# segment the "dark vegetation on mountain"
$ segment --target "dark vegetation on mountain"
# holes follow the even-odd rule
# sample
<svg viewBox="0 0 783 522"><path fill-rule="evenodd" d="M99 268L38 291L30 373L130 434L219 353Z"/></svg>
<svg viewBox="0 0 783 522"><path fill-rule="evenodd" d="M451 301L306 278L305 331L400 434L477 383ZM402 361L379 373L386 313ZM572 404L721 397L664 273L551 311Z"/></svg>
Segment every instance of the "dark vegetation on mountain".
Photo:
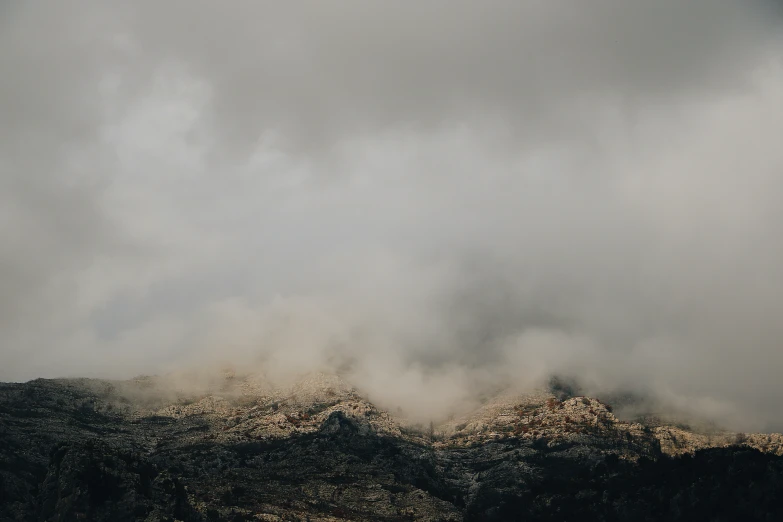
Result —
<svg viewBox="0 0 783 522"><path fill-rule="evenodd" d="M209 415L127 415L89 385L41 380L29 383L0 385L0 520L44 521L215 521L266 520L465 520L488 521L515 520L686 521L783 520L783 458L745 446L711 448L675 458L664 454L655 440L629 441L624 437L608 438L598 431L561 441L546 438L506 436L463 445L433 444L424 439L380 432L362 417L318 406L325 415L314 430L275 438L251 436L226 438L221 435L230 431ZM284 407L275 402L274 414Z"/></svg>

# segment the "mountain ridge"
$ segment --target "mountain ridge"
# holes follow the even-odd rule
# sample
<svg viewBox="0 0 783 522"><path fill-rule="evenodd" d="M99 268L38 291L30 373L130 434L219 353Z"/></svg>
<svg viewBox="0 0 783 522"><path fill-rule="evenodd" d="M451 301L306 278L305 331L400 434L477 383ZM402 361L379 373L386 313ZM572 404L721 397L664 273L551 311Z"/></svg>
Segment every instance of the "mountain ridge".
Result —
<svg viewBox="0 0 783 522"><path fill-rule="evenodd" d="M583 396L560 399L548 391L522 395L499 395L476 410L437 424L415 426L376 406L338 376L314 373L287 386L273 386L265 380L227 372L205 389L187 393L155 376L125 381L77 380L38 380L20 384L0 384L0 520L460 520L567 519L570 509L588 509L600 520L629 520L636 501L623 494L627 485L671 472L670 466L681 467L679 473L725 460L769 478L750 483L776 492L783 484L783 442L779 434L694 433L674 426L649 426L617 419L606 403ZM652 480L652 497L643 502L661 502L658 479ZM779 497L770 493L759 505L768 512ZM692 487L703 487L704 476L694 473ZM713 485L718 491L726 485L720 480Z"/></svg>

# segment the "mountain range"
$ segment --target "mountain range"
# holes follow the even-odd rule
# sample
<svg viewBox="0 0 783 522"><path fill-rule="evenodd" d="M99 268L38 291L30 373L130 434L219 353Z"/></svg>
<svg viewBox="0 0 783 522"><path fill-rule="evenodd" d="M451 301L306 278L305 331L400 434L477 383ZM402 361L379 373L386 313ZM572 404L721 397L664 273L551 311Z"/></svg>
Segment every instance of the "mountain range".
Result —
<svg viewBox="0 0 783 522"><path fill-rule="evenodd" d="M552 389L523 394L498 393L473 410L429 422L406 419L403 412L389 412L373 404L364 394L333 374L309 374L286 386L273 385L261 378L226 372L204 389L188 392L187 381L175 382L164 376L117 381L69 379L0 384L0 521L197 521L370 520L375 521L618 520L783 520L783 437L779 434L749 434L619 419L605 401Z"/></svg>

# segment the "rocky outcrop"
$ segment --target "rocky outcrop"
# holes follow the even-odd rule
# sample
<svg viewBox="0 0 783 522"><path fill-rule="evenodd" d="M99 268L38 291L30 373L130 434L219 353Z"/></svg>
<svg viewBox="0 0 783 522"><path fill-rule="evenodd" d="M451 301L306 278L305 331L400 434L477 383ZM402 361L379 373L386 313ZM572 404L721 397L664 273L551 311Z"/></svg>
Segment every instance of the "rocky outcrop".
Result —
<svg viewBox="0 0 783 522"><path fill-rule="evenodd" d="M126 382L37 380L26 384L0 384L0 520L170 520L197 521L244 520L783 520L783 462L780 435L696 434L680 428L623 422L614 417L610 407L593 398L574 397L561 401L549 394L498 397L475 412L432 427L412 428L364 399L361 394L333 376L314 375L290 387L277 389L261 382L231 376L207 393L184 395L152 378Z"/></svg>

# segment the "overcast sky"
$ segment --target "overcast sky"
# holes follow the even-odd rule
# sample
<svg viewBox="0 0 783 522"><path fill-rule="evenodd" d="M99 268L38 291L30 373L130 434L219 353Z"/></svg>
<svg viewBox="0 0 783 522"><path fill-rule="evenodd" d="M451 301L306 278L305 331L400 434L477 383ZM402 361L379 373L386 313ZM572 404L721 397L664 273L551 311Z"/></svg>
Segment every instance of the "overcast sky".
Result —
<svg viewBox="0 0 783 522"><path fill-rule="evenodd" d="M0 381L62 376L128 377L200 364L231 363L279 375L319 368L340 368L381 403L429 413L444 411L494 383L531 387L553 373L578 375L594 393L620 388L648 392L747 429L783 429L783 101L783 5L771 0L604 0L251 2L239 1L2 2L0 13Z"/></svg>

